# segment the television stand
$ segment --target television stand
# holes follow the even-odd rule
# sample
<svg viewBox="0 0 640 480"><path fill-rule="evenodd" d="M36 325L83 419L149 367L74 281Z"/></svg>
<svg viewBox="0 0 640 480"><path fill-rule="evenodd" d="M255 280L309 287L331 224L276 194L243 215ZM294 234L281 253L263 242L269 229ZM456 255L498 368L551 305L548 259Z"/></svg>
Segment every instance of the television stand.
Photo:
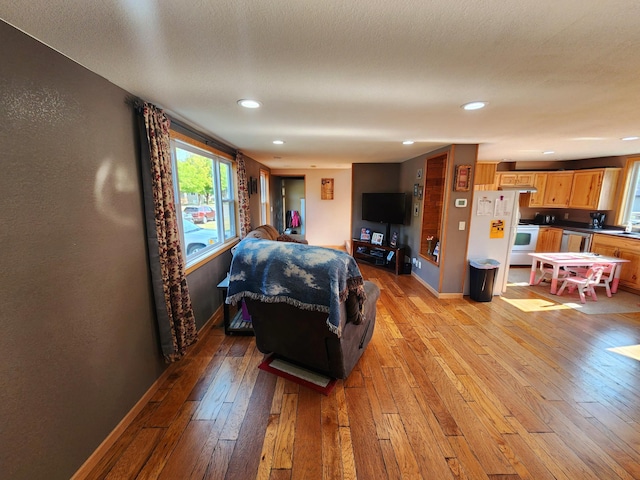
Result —
<svg viewBox="0 0 640 480"><path fill-rule="evenodd" d="M351 254L355 259L364 261L373 265L393 270L397 276L402 273L406 248L405 246L399 245L392 247L388 245L376 245L369 242L353 239L352 242L352 250Z"/></svg>

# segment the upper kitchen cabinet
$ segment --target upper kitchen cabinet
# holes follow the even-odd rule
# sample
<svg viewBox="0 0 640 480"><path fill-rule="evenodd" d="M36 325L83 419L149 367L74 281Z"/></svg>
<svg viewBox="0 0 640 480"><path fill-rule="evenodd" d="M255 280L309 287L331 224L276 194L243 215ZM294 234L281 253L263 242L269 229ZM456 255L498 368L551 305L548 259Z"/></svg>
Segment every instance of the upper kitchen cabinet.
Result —
<svg viewBox="0 0 640 480"><path fill-rule="evenodd" d="M539 207L544 206L544 200L547 178L547 173L534 173L532 184L535 190L519 196L521 200L520 205L522 207Z"/></svg>
<svg viewBox="0 0 640 480"><path fill-rule="evenodd" d="M560 171L558 172L548 172L546 175L546 183L544 191L543 206L550 207L559 207L557 208L568 207L570 199L574 173L573 171Z"/></svg>
<svg viewBox="0 0 640 480"><path fill-rule="evenodd" d="M568 208L598 210L610 210L615 208L615 193L621 168L603 168L578 171L573 172L573 181Z"/></svg>
<svg viewBox="0 0 640 480"><path fill-rule="evenodd" d="M497 162L484 162L482 163L476 163L475 169L474 180L474 185L493 185L496 180L497 166Z"/></svg>
<svg viewBox="0 0 640 480"><path fill-rule="evenodd" d="M524 186L529 186L533 185L535 173L533 172L510 172L508 173L500 173L499 184L501 186L511 186L515 187Z"/></svg>

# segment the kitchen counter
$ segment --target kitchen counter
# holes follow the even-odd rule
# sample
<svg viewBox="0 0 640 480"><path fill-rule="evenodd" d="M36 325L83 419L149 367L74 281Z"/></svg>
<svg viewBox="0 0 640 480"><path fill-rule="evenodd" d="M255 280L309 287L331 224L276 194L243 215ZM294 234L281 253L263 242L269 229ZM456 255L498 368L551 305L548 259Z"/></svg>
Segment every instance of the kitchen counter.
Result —
<svg viewBox="0 0 640 480"><path fill-rule="evenodd" d="M587 224L576 222L564 222L560 221L552 224L543 224L539 227L549 227L558 228L564 230L570 230L582 233L603 234L623 237L633 239L640 239L640 232L627 233L622 229L613 227L597 228L589 228ZM534 224L533 220L524 219L520 220L522 224Z"/></svg>

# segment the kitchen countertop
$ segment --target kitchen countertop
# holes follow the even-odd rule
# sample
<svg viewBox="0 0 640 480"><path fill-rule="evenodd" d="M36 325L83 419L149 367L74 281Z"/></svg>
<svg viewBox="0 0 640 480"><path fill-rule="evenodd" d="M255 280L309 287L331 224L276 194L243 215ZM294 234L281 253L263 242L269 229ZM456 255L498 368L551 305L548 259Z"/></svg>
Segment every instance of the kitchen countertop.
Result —
<svg viewBox="0 0 640 480"><path fill-rule="evenodd" d="M622 228L609 227L605 226L604 228L589 228L587 224L576 222L561 221L550 224L540 224L539 227L547 227L560 228L564 230L570 230L582 233L602 234L616 236L633 239L640 239L640 232L626 233ZM521 224L535 224L532 219L521 219Z"/></svg>

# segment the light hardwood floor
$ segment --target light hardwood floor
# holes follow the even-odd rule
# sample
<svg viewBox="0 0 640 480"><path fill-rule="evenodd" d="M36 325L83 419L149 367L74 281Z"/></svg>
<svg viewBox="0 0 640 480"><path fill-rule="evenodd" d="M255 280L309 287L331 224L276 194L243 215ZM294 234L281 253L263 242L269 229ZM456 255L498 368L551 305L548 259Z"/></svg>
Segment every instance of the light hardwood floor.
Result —
<svg viewBox="0 0 640 480"><path fill-rule="evenodd" d="M586 315L571 309L525 312L499 298L483 304L467 300L437 300L410 275L397 276L362 264L363 274L382 288L374 337L353 373L327 397L256 369L263 357L251 337L225 337L220 327L210 328L93 470L88 478L129 479L361 479L481 479L504 480L527 479L640 479L640 361L607 350L616 347L640 344L640 314ZM526 287L509 287L522 300L533 297Z"/></svg>

